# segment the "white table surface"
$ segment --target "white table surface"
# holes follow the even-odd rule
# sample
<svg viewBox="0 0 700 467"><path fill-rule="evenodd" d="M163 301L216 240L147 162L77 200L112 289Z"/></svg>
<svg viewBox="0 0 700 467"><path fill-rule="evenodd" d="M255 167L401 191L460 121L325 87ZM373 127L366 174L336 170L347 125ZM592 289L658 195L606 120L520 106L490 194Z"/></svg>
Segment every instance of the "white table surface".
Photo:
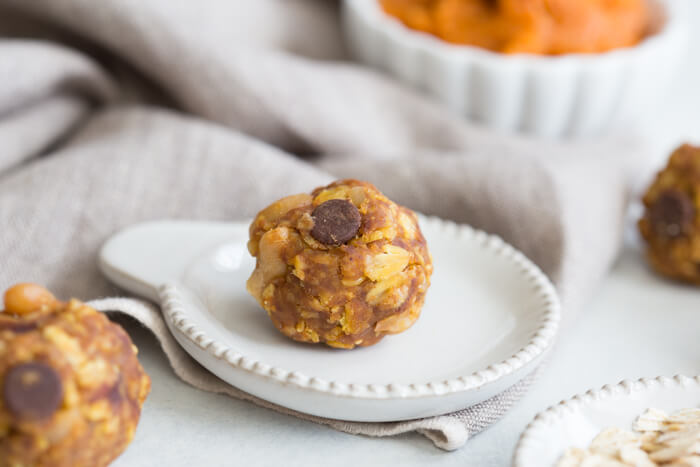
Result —
<svg viewBox="0 0 700 467"><path fill-rule="evenodd" d="M199 391L180 381L172 372L153 338L145 331L132 326L126 326L140 350L140 359L153 380L153 390L146 403L135 439L129 448L113 465L117 467L188 466L313 466L317 465L350 466L399 465L403 466L508 466L519 435L535 414L558 401L588 389L628 378L680 374L700 374L700 289L671 283L658 278L648 270L633 240L626 247L611 273L577 319L564 332L543 375L505 418L455 452L442 452L421 436L413 434L383 439L374 439L346 434L257 407L251 404ZM657 164L661 164L671 149L682 141L690 140L700 144L700 62L697 55L700 32L695 34L687 67L659 113L659 126L649 133L651 148ZM695 4L693 14L694 23L700 22L700 5Z"/></svg>

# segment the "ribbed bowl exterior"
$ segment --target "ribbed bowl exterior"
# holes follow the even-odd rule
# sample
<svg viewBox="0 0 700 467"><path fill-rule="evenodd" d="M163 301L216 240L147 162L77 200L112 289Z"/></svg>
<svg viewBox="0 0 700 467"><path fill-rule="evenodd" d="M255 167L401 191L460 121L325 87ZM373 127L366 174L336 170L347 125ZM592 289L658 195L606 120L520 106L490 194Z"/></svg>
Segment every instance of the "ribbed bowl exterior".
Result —
<svg viewBox="0 0 700 467"><path fill-rule="evenodd" d="M344 0L343 9L344 30L351 50L357 59L437 98L455 112L493 128L555 138L596 136L613 127L633 125L651 112L664 96L672 77L685 54L687 43L687 26L685 22L685 0L658 0L657 5L664 14L665 22L661 30L635 47L598 54L575 54L559 56L507 55L468 46L452 45L427 34L411 30L384 13L376 0Z"/></svg>

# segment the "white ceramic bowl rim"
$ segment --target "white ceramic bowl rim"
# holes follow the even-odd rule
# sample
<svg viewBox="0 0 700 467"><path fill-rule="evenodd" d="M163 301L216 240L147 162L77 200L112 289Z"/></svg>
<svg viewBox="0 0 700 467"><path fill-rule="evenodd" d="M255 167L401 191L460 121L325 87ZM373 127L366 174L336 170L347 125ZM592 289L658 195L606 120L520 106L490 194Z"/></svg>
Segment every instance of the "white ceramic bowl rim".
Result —
<svg viewBox="0 0 700 467"><path fill-rule="evenodd" d="M636 380L624 380L616 384L606 385L597 390L591 389L584 393L576 395L569 399L560 402L537 414L533 420L526 428L520 438L516 447L513 458L513 467L527 467L522 459L523 453L529 449L532 443L536 443L538 439L536 435L537 430L544 426L551 425L554 421L584 405L618 395L622 394L629 396L657 387L689 387L700 388L700 376L691 377L682 375L677 375L672 377L662 376L651 378L643 378Z"/></svg>
<svg viewBox="0 0 700 467"><path fill-rule="evenodd" d="M611 60L617 60L622 57L633 56L639 53L644 53L648 49L657 47L682 30L679 25L683 16L682 0L650 0L661 8L665 17L663 25L660 30L650 35L634 47L626 47L614 49L606 52L594 54L573 53L553 56L532 54L505 54L474 46L455 44L450 43L430 34L410 29L399 20L385 13L379 5L379 0L345 0L345 2L355 9L364 19L390 36L392 40L409 43L415 47L430 53L446 54L458 58L478 58L493 64L506 63L512 63L531 64L539 66L562 66L573 61L590 63Z"/></svg>
<svg viewBox="0 0 700 467"><path fill-rule="evenodd" d="M553 344L558 328L560 317L560 306L558 297L553 285L542 271L524 255L499 237L463 225L433 217L420 216L420 222L438 224L445 228L462 229L464 235L484 237L483 247L512 262L532 285L541 300L542 307L539 326L527 344L510 357L471 374L443 381L409 384L351 384L324 381L298 372L272 366L245 355L209 336L188 318L177 284L166 284L160 288L161 304L166 319L192 343L230 366L291 386L323 393L331 393L335 396L366 399L413 398L439 396L476 389L513 373L542 356Z"/></svg>

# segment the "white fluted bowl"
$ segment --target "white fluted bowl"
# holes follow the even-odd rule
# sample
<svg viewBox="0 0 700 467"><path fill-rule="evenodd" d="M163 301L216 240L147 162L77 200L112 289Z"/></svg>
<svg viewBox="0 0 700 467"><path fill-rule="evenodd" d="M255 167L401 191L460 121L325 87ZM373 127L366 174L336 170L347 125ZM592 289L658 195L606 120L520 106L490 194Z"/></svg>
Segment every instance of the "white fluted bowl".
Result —
<svg viewBox="0 0 700 467"><path fill-rule="evenodd" d="M642 121L661 100L686 51L687 43L686 6L684 0L654 0L663 20L660 30L635 47L618 49L601 54L572 54L559 56L507 55L469 46L450 44L428 34L412 30L383 12L377 0L343 0L344 29L350 49L360 61L389 73L401 80L424 91L442 101L453 110L473 120L501 130L523 132L548 137L581 137L597 135L612 127L627 126Z"/></svg>
<svg viewBox="0 0 700 467"><path fill-rule="evenodd" d="M634 420L649 408L655 408L669 412L700 406L700 376L691 377L678 375L673 377L644 378L634 381L625 380L617 384L604 386L599 389L593 389L561 402L538 414L521 435L513 457L513 467L553 467L569 447L585 448L589 446L594 437L606 428L615 427L631 430Z"/></svg>

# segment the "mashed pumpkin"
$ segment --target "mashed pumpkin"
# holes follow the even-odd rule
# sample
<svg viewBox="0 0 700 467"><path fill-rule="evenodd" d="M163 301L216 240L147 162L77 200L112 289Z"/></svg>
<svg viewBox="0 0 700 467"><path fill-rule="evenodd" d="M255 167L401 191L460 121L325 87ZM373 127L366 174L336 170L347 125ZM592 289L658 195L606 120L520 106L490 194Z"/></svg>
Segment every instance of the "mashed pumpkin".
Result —
<svg viewBox="0 0 700 467"><path fill-rule="evenodd" d="M448 42L476 46L503 53L525 53L554 55L572 53L596 53L634 45L641 41L650 29L651 11L647 0L379 0L384 10L411 28L433 34Z"/></svg>

